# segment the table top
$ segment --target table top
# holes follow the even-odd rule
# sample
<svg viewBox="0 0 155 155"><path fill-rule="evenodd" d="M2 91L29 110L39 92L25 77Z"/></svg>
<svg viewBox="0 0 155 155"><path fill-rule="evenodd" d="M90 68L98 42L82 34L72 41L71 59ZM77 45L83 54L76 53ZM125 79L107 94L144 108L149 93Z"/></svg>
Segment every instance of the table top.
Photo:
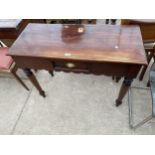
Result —
<svg viewBox="0 0 155 155"><path fill-rule="evenodd" d="M60 59L64 59L84 61L112 62L118 63L141 64L147 64L146 57L141 36L140 30L138 26L129 26L107 25L72 25L50 24L29 24L14 43L9 51L9 55L14 56L39 57L45 58Z"/></svg>
<svg viewBox="0 0 155 155"><path fill-rule="evenodd" d="M19 19L0 19L0 29L14 28L16 29L21 22L23 20Z"/></svg>

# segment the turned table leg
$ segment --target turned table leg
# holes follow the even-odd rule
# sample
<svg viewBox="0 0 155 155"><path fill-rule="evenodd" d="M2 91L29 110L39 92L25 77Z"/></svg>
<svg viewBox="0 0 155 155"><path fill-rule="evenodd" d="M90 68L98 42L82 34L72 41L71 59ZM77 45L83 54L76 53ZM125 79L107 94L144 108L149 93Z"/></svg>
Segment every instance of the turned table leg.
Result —
<svg viewBox="0 0 155 155"><path fill-rule="evenodd" d="M131 84L133 80L132 78L125 77L125 78L122 84L119 94L118 98L116 100L116 106L120 106L118 105L122 104L122 100L126 94L131 85Z"/></svg>
<svg viewBox="0 0 155 155"><path fill-rule="evenodd" d="M46 97L45 93L42 89L39 83L33 73L29 68L24 68L26 69L23 69L25 73L29 79L39 92L41 96Z"/></svg>
<svg viewBox="0 0 155 155"><path fill-rule="evenodd" d="M53 71L49 71L49 73L53 78L54 74Z"/></svg>

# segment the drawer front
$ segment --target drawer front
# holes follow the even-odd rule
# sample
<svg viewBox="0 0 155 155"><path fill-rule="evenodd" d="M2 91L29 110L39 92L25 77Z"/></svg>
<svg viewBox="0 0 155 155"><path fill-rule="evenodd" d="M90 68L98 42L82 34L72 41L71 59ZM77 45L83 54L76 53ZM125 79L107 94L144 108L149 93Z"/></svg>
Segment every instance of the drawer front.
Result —
<svg viewBox="0 0 155 155"><path fill-rule="evenodd" d="M53 67L54 65L54 70L61 71L66 71L70 72L68 71L75 72L82 72L87 73L88 71L88 74L90 70L89 63L83 62L72 61L64 60L66 61L62 60L64 61L58 60L54 60L56 61L52 61Z"/></svg>

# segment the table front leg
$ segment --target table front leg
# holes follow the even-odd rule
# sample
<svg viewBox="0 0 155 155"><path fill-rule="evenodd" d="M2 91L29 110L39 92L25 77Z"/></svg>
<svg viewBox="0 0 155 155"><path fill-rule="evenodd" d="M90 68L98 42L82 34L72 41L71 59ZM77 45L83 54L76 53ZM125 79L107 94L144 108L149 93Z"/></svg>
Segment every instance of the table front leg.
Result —
<svg viewBox="0 0 155 155"><path fill-rule="evenodd" d="M130 87L133 80L132 78L125 77L120 90L118 98L116 100L116 106L120 106L118 105L122 104L122 100L128 91Z"/></svg>
<svg viewBox="0 0 155 155"><path fill-rule="evenodd" d="M45 93L42 89L34 74L33 73L29 68L24 68L26 69L23 69L25 73L29 79L39 92L41 96L46 97Z"/></svg>

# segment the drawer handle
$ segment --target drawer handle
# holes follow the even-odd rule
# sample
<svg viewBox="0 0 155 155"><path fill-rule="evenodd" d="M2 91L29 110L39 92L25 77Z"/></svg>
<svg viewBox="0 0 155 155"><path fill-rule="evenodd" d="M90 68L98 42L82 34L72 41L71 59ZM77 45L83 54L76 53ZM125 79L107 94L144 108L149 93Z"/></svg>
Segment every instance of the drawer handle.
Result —
<svg viewBox="0 0 155 155"><path fill-rule="evenodd" d="M75 64L73 63L68 63L65 65L69 68L74 68L75 66Z"/></svg>
<svg viewBox="0 0 155 155"><path fill-rule="evenodd" d="M79 29L78 27L78 33L83 33L84 32L84 28L80 27Z"/></svg>

